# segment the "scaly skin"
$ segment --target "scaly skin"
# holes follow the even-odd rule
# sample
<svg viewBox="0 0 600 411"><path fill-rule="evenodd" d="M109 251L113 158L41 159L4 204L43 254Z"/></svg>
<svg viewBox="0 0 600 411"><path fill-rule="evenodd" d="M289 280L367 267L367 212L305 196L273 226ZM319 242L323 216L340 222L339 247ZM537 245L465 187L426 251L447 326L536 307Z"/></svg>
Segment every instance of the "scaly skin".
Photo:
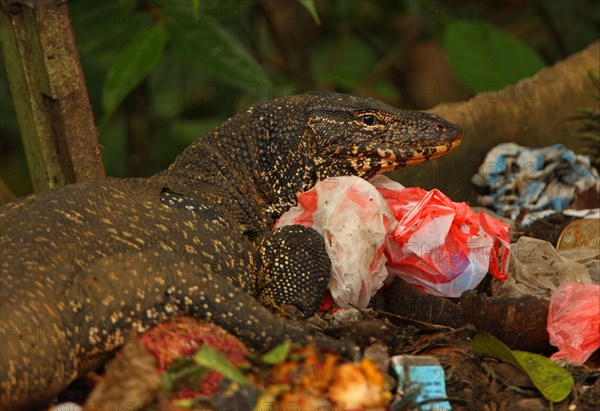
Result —
<svg viewBox="0 0 600 411"><path fill-rule="evenodd" d="M364 178L442 155L459 145L462 135L458 128L435 116L396 109L371 98L331 93L311 93L269 101L238 114L186 149L167 170L147 179L106 179L75 184L56 191L35 194L0 208L1 239L0 338L1 349L0 380L0 409L25 409L48 402L80 374L98 364L108 352L121 346L132 333L140 333L168 318L184 314L210 319L260 350L284 340L331 342L299 321L286 320L270 313L254 297L273 304L292 304L306 317L315 311L326 288L330 263L321 238L310 228L291 226L270 232L274 220L296 202L296 194L312 187L319 180L330 176L357 175Z"/></svg>

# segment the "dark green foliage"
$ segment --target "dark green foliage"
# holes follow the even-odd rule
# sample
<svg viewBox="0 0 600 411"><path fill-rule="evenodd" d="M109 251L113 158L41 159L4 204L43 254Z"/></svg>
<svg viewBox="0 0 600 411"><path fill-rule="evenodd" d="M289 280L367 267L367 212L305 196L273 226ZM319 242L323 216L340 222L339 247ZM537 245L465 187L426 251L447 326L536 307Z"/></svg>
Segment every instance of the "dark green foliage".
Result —
<svg viewBox="0 0 600 411"><path fill-rule="evenodd" d="M234 35L215 19L210 16L203 16L201 20L188 15L174 14L168 18L167 26L169 30L170 43L175 51L183 57L196 65L201 69L226 82L237 85L258 84L266 84L270 81L263 69L243 44Z"/></svg>
<svg viewBox="0 0 600 411"><path fill-rule="evenodd" d="M102 95L102 106L105 113L105 119L107 119L128 95L148 74L153 68L162 56L167 38L167 32L163 24L158 24L142 30L135 36L130 44L118 57L108 72L103 86Z"/></svg>
<svg viewBox="0 0 600 411"><path fill-rule="evenodd" d="M530 47L522 41L485 22L459 20L448 24L444 33L443 42L449 61L453 69L458 76L472 92L477 93L488 91L497 91L515 83L522 78L531 76L544 67L546 62Z"/></svg>
<svg viewBox="0 0 600 411"><path fill-rule="evenodd" d="M71 0L71 16L100 136L107 173L113 176L147 175L163 168L184 148L235 112L268 99L315 89L322 89L375 95L396 106L421 109L425 108L409 91L418 87L425 93L438 93L433 85L416 83L410 74L430 71L429 67L414 63L414 51L427 44L441 45L459 79L470 87L470 93L500 88L580 50L599 37L598 2L592 0L517 2L346 0L306 0L286 1L264 0ZM16 167L3 168L1 176L19 196L30 191L28 174L20 148L20 138L4 72L0 76L0 144L0 161ZM439 70L439 59L431 58L432 71ZM441 91L434 101L444 101Z"/></svg>

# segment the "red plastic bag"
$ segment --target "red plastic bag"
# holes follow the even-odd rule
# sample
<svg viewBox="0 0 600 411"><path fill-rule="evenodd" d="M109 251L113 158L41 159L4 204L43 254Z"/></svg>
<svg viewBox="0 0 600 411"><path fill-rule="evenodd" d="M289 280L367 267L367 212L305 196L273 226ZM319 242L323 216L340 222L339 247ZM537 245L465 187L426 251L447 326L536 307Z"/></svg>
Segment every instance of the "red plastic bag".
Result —
<svg viewBox="0 0 600 411"><path fill-rule="evenodd" d="M570 282L560 285L551 296L548 317L547 329L549 334L551 344L560 349L550 357L554 360L564 358L577 363L584 363L594 351L600 348L600 284L582 284Z"/></svg>
<svg viewBox="0 0 600 411"><path fill-rule="evenodd" d="M387 238L386 249L388 271L401 277L406 281L435 295L449 297L458 297L465 291L475 288L489 270L494 277L504 281L507 277L510 247L509 225L481 212L477 214L465 203L454 202L448 197L437 189L427 191L416 187L400 189L402 186L383 176L378 176L371 180L383 196L393 212L398 223L394 232ZM499 257L502 263L498 263Z"/></svg>
<svg viewBox="0 0 600 411"><path fill-rule="evenodd" d="M327 179L318 183L313 189L299 195L299 204L281 217L276 226L295 224L311 226L324 235L328 252L332 260L332 274L330 289L337 304L343 307L351 305L365 307L374 293L382 286L385 279L390 280L397 276L435 295L457 297L464 291L475 288L489 269L496 278L505 279L507 275L508 257L510 247L508 225L482 213L476 214L464 203L454 203L438 190L426 191L419 188L406 188L384 176L378 176L368 182L356 177L340 177ZM498 264L498 256L502 256L502 265Z"/></svg>

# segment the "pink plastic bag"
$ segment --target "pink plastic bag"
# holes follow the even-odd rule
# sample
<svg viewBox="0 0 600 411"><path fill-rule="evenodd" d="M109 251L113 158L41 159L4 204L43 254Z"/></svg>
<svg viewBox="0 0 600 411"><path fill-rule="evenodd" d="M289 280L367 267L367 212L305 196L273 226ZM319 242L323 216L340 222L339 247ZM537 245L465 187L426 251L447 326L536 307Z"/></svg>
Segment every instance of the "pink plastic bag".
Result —
<svg viewBox="0 0 600 411"><path fill-rule="evenodd" d="M324 235L328 252L332 260L332 277L330 281L330 290L337 304L343 307L351 305L365 307L374 293L382 286L385 279L390 281L397 275L408 282L438 296L457 297L466 290L475 288L489 269L496 278L506 279L510 245L508 225L482 213L476 215L465 203L454 203L438 190L426 191L419 188L406 188L384 176L378 176L368 182L356 177L331 178L320 182L312 189L299 195L299 204L281 217L276 226L295 224L311 226ZM502 256L502 266L498 264L498 256Z"/></svg>
<svg viewBox="0 0 600 411"><path fill-rule="evenodd" d="M600 346L600 285L594 284L582 284L571 282L560 285L551 296L548 317L547 329L550 337L550 343L560 349L550 357L556 359L565 358L576 363L584 363Z"/></svg>

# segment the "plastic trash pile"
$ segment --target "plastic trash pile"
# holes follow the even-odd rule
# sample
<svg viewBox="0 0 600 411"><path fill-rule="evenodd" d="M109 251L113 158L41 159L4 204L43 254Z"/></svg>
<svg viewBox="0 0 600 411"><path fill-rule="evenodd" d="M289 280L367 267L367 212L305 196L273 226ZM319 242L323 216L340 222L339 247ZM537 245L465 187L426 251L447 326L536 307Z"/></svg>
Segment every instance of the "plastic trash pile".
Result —
<svg viewBox="0 0 600 411"><path fill-rule="evenodd" d="M592 189L600 190L600 179L598 173L591 165L588 157L575 154L560 144L544 148L526 148L513 143L504 143L493 148L487 155L478 172L472 179L473 183L488 194L479 197L479 204L493 209L499 214L515 220L523 210L532 212L551 209L559 212L570 206L576 194Z"/></svg>
<svg viewBox="0 0 600 411"><path fill-rule="evenodd" d="M282 215L275 226L298 224L313 227L326 239L327 250L332 260L332 276L330 282L330 291L337 304L342 307L355 306L366 307L370 299L383 284L396 276L437 296L458 297L463 292L476 287L489 270L498 279L506 279L510 246L508 225L481 212L477 214L464 203L455 203L438 190L426 191L420 188L407 188L383 176L378 176L368 182L356 177L338 177L321 181L312 189L298 196L298 205Z"/></svg>

